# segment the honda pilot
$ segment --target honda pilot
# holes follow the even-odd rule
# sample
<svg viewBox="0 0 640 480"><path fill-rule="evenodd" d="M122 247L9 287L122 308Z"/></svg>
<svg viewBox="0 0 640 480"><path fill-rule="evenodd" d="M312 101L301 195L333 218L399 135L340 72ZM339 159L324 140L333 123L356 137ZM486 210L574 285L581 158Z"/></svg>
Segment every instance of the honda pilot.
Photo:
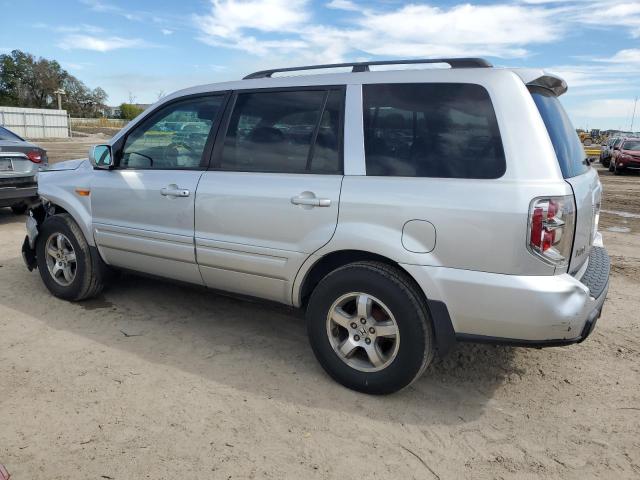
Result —
<svg viewBox="0 0 640 480"><path fill-rule="evenodd" d="M120 268L304 308L311 348L330 377L351 389L374 394L392 393L416 381L437 353L442 356L460 341L497 343L534 347L568 345L586 340L600 315L608 288L609 260L598 227L602 186L559 99L568 89L564 80L543 70L494 68L483 59L467 58L319 65L256 72L239 81L198 86L174 93L148 108L106 144L92 147L88 159L60 162L39 176L39 202L31 207L23 253L28 269L37 268L46 287L56 296L75 302L95 296ZM378 64L447 64L450 68L375 70ZM299 74L348 66L350 73Z"/></svg>

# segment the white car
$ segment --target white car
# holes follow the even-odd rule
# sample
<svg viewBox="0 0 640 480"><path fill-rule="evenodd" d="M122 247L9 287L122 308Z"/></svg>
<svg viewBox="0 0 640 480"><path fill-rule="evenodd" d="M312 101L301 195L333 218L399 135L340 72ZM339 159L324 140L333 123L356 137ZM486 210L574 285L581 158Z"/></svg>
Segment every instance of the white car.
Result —
<svg viewBox="0 0 640 480"><path fill-rule="evenodd" d="M352 73L283 76L287 71L334 67L325 65L257 72L240 81L200 86L176 92L153 105L106 144L93 147L89 160L63 163L40 175L41 205L31 211L23 252L29 269L37 267L46 286L56 296L78 302L101 290L111 269L123 268L306 308L309 339L316 356L329 375L349 388L376 394L395 392L417 379L437 352L443 355L458 341L488 342L540 347L579 343L589 335L599 317L608 288L609 260L598 230L601 188L597 172L585 161L583 148L558 99L568 88L563 80L540 69L495 69L482 59L440 59L348 64ZM450 69L368 71L379 63L449 63ZM205 141L161 127L182 122L207 133Z"/></svg>

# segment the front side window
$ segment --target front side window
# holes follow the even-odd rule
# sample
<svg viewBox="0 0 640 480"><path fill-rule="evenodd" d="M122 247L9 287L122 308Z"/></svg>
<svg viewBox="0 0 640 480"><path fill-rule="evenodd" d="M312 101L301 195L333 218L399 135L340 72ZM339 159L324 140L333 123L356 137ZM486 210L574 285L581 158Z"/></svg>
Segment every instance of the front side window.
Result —
<svg viewBox="0 0 640 480"><path fill-rule="evenodd" d="M342 106L342 92L338 90L306 90L296 91L238 93L225 138L219 168L227 170L293 173L323 173L332 174L340 172L340 114Z"/></svg>
<svg viewBox="0 0 640 480"><path fill-rule="evenodd" d="M152 115L149 119L144 121L129 134L125 143L120 164L120 168L157 169L200 169L204 148L210 133L217 119L224 100L224 96L219 96L200 97L171 104Z"/></svg>
<svg viewBox="0 0 640 480"><path fill-rule="evenodd" d="M365 151L367 175L380 176L463 178L494 179L503 175L506 167L502 143L493 107L487 91L479 85L467 84L375 84L363 86Z"/></svg>

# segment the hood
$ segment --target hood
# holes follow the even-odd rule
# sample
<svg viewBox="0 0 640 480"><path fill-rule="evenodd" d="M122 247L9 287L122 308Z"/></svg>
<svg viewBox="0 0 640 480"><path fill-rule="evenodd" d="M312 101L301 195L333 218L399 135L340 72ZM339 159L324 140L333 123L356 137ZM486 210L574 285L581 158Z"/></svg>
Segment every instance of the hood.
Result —
<svg viewBox="0 0 640 480"><path fill-rule="evenodd" d="M624 149L620 151L622 152L621 153L634 156L640 156L640 150L630 150Z"/></svg>
<svg viewBox="0 0 640 480"><path fill-rule="evenodd" d="M89 161L86 157L82 159L69 160L65 161L56 163L49 166L44 172L51 171L56 171L75 170L79 168L84 164L89 165Z"/></svg>

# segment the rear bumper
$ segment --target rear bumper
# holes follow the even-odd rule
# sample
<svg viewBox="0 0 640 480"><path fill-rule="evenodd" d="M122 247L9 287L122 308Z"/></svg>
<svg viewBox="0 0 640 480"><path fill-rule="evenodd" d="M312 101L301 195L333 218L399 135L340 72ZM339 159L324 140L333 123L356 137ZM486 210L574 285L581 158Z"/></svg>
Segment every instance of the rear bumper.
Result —
<svg viewBox="0 0 640 480"><path fill-rule="evenodd" d="M543 347L564 345L581 342L592 332L601 313L608 289L610 264L606 249L593 246L587 268L580 280L568 274L549 276L526 276L508 275L435 267L404 265L423 288L428 299L440 348L445 351L454 341L465 341L506 344L533 347Z"/></svg>
<svg viewBox="0 0 640 480"><path fill-rule="evenodd" d="M0 206L10 206L21 201L28 200L37 197L37 184L32 186L24 187L6 187L0 186Z"/></svg>

